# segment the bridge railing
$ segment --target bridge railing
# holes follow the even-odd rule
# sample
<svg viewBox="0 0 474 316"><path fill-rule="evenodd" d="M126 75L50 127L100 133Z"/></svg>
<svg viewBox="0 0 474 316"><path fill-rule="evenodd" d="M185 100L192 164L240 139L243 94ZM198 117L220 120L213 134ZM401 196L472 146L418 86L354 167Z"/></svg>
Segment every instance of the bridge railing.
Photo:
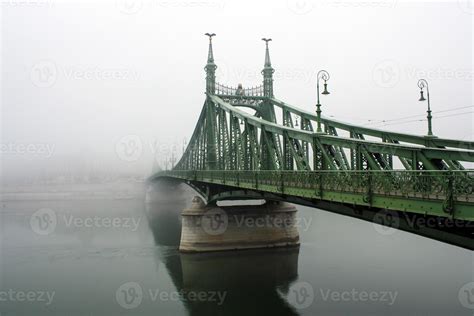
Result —
<svg viewBox="0 0 474 316"><path fill-rule="evenodd" d="M263 85L247 88L239 88L228 86L218 83L216 83L215 88L215 93L216 95L237 96L245 96L249 97L264 96L264 90Z"/></svg>
<svg viewBox="0 0 474 316"><path fill-rule="evenodd" d="M255 171L206 171L171 171L161 172L161 176L175 177L188 180L224 184L231 186L244 187L258 189L265 186L278 188L283 194L287 189L307 190L321 193L326 191L352 193L365 195L369 197L373 194L377 195L436 200L474 202L474 170L464 171L413 171L401 170L379 171Z"/></svg>

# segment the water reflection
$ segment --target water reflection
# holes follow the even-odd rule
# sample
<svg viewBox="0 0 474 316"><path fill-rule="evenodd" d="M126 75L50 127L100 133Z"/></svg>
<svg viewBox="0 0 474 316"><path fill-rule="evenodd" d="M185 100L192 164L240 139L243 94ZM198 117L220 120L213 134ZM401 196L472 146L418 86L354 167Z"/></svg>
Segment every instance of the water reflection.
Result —
<svg viewBox="0 0 474 316"><path fill-rule="evenodd" d="M179 254L178 249L181 229L180 214L182 209L188 207L194 192L184 187L173 189L145 206L142 191L135 198L61 199L26 199L3 201L5 205L0 214L0 316L25 315L215 315L295 314L316 315L377 315L382 311L384 315L473 315L462 304L466 299L465 285L471 285L473 271L473 252L397 230L390 235L383 235L370 223L311 208L298 207L298 218L309 224L300 226L301 249L290 249L194 254ZM196 301L161 298L155 295L158 291L166 294L226 291L225 301L220 306L217 301ZM47 235L38 234L31 224L31 219L38 210L46 208L54 211L58 219L53 231ZM18 292L41 291L56 294L51 304L39 300L31 302L15 299L3 300L10 290ZM354 289L359 293L386 292L397 293L396 300L363 301L357 298L346 301L341 300L343 293L351 293ZM131 282L141 287L143 295L138 301L125 299L122 288ZM85 220L97 218L105 220L89 227ZM302 303L300 299L309 293L314 295ZM121 225L111 226L117 220ZM65 189L75 192L75 187Z"/></svg>
<svg viewBox="0 0 474 316"><path fill-rule="evenodd" d="M184 293L181 299L190 315L208 315L213 314L234 315L257 314L290 315L297 315L296 311L289 305L283 297L288 292L290 284L298 278L298 265L299 247L293 248L270 249L205 253L181 253L177 251L179 244L181 230L180 215L182 209L186 207L193 195L181 188L172 195L154 193L153 201L149 200L146 210L149 225L159 250L156 259L158 264L163 263L176 288L177 292ZM195 293L197 299L189 300L191 296L186 294ZM203 299L197 298L201 294Z"/></svg>

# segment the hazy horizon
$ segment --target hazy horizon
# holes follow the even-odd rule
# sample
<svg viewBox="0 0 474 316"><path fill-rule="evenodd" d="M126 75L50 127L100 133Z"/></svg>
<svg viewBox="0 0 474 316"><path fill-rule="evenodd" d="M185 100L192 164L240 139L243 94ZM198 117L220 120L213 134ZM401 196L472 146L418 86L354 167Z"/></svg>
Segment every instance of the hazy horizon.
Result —
<svg viewBox="0 0 474 316"><path fill-rule="evenodd" d="M472 24L474 9L468 1L441 2L381 0L375 1L296 1L288 0L259 2L222 0L186 1L129 0L92 2L43 0L31 1L2 1L2 49L1 170L3 183L33 178L46 174L85 173L136 174L148 177L152 169L155 152L162 167L172 154L179 159L184 140L191 136L204 100L205 80L204 69L208 42L204 32L215 32L214 51L218 82L234 86L241 82L245 87L260 85L264 58L263 37L271 37L270 49L272 64L275 69L275 94L277 98L310 111L315 111L315 73L322 68L331 73L329 85L331 95L323 99L323 115L344 121L391 130L422 135L426 133L426 103L419 102L418 78L426 78L430 85L434 132L439 137L473 140L472 55ZM127 144L136 149L135 155L124 155Z"/></svg>

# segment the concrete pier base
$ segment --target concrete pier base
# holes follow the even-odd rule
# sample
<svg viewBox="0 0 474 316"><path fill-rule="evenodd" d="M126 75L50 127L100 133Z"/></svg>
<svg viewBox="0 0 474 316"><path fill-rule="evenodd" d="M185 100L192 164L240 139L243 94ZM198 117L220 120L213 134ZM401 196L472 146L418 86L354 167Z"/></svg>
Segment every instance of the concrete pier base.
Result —
<svg viewBox="0 0 474 316"><path fill-rule="evenodd" d="M182 230L179 250L185 252L201 252L248 249L279 247L290 247L299 245L299 235L296 225L296 208L292 205L281 202L268 202L263 205L225 206L206 206L200 197L194 197L191 207L183 210L182 215Z"/></svg>

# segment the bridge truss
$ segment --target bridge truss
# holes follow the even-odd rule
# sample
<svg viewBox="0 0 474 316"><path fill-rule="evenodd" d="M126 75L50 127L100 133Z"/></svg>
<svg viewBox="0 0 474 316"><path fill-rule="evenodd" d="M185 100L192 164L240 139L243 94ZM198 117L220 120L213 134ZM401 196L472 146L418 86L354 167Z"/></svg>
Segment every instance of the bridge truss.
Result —
<svg viewBox="0 0 474 316"><path fill-rule="evenodd" d="M381 208L430 216L445 217L474 222L474 170L466 169L465 164L474 162L474 142L400 133L359 126L322 117L323 132L314 132L318 121L317 115L288 104L274 97L273 90L273 73L267 40L262 86L248 88L230 87L216 82L212 40L210 36L208 60L206 67L206 98L193 134L183 155L173 170L155 174L151 179L162 177L188 182L210 203L225 199L264 198L318 206L322 203L333 202L356 206ZM243 110L242 106L253 110L253 114Z"/></svg>

